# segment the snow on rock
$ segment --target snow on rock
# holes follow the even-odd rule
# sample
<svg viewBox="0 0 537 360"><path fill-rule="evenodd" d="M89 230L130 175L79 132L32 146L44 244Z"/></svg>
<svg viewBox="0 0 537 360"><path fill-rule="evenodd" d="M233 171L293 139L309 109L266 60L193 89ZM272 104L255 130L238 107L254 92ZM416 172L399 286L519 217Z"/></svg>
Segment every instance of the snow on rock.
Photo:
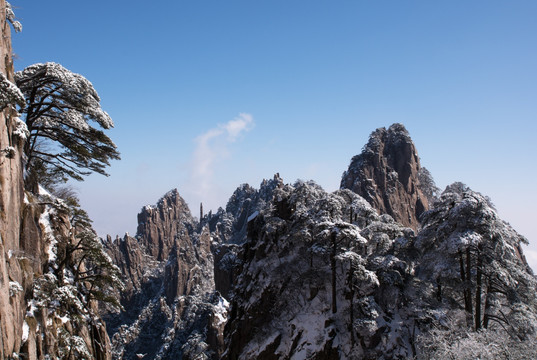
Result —
<svg viewBox="0 0 537 360"><path fill-rule="evenodd" d="M127 304L136 304L117 318L110 317L115 357L126 358L142 355L147 358L220 359L371 359L442 358L436 338L451 340L450 319L458 318L457 335L466 344L482 341L469 334L481 325L481 334L510 337L502 326L517 336L505 345L508 350L529 349L537 331L536 280L524 259L520 245L527 241L500 219L486 197L460 186L449 187L425 212L414 203L405 203L398 213L380 215L363 197L346 188L329 194L311 180L285 184L277 174L272 180L264 180L259 191L244 183L236 189L225 207L194 220L176 190L167 193L154 208L145 207L140 214L137 237L118 242L110 249L131 285ZM377 156L400 156L397 151L380 152L375 150L390 142L412 160L410 172L405 163L379 158L380 162L388 162L385 181L412 196L418 195L414 169L420 165L403 127L396 125L372 137L362 156L355 158L346 175L356 177L366 162ZM378 191L376 174L365 174L360 182L369 191ZM417 224L411 216L402 221L399 214L421 216L421 227L406 227ZM429 198L434 200L436 195L429 182ZM472 313L466 298L470 300L472 309L481 308L478 314ZM141 336L151 330L152 338ZM500 319L501 325L490 319ZM457 355L447 352L444 357Z"/></svg>
<svg viewBox="0 0 537 360"><path fill-rule="evenodd" d="M12 134L22 140L26 140L28 138L29 134L28 128L25 122L18 118L14 118L14 128Z"/></svg>
<svg viewBox="0 0 537 360"><path fill-rule="evenodd" d="M21 338L22 343L24 343L28 340L29 334L29 326L27 322L25 320L23 323L22 331L23 329L22 336L22 340Z"/></svg>
<svg viewBox="0 0 537 360"><path fill-rule="evenodd" d="M214 309L214 313L217 319L217 326L227 323L228 313L230 306L229 302L224 298L220 296L219 296L217 305L215 305Z"/></svg>
<svg viewBox="0 0 537 360"><path fill-rule="evenodd" d="M377 336L377 319L383 317L384 311L371 295L381 286L388 287L399 285L386 282L387 276L377 276L378 271L386 271L375 266L370 267L366 258L367 248L371 242L368 238L383 230L381 219L367 203L361 202L358 195L346 191L328 194L312 182L297 182L293 186L288 185L276 190L275 199L282 205L273 211L262 211L253 221L248 233L249 238L242 256L245 260L233 291L232 300L235 316L229 319L227 359L269 358L275 354L279 358L307 359L335 356L342 359L355 358L372 349L357 344L350 346L352 334L348 332L350 307L362 323L355 322L355 341L360 336L370 338ZM389 245L398 237L414 233L393 222L387 227L390 231L388 238ZM408 269L404 267L398 268L395 259L385 261L388 268L402 278ZM352 214L362 214L361 218L350 217L352 207ZM370 330L364 331L363 326L371 326ZM338 283L333 287L333 275ZM407 354L412 350L405 348Z"/></svg>
<svg viewBox="0 0 537 360"><path fill-rule="evenodd" d="M47 247L48 261L53 264L57 258L56 250L57 240L54 235L51 225L50 218L51 214L54 214L55 210L50 207L46 207L45 210L41 214L39 218L39 223L43 230L44 236L47 241ZM41 186L39 189L41 194L49 194Z"/></svg>
<svg viewBox="0 0 537 360"><path fill-rule="evenodd" d="M14 296L20 292L24 291L23 290L22 286L16 281L10 281L9 284L9 288L10 296Z"/></svg>

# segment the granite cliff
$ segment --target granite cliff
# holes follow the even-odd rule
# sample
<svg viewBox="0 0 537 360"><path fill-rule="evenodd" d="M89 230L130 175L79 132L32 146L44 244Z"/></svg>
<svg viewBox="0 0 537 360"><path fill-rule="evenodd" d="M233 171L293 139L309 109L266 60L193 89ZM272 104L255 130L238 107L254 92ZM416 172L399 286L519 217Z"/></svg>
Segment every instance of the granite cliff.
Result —
<svg viewBox="0 0 537 360"><path fill-rule="evenodd" d="M29 267L29 264L23 264L16 255L23 253L27 248L20 241L21 215L23 204L22 148L25 139L14 135L18 125L18 115L15 109L17 102L17 94L9 84L13 82L13 69L10 26L7 20L7 9L5 1L0 0L0 27L1 31L0 48L0 80L2 84L0 100L0 209L0 314L0 358L9 358L21 348L23 329L22 329L25 310L24 290L29 288L32 280L27 278L30 272L25 272L23 267Z"/></svg>
<svg viewBox="0 0 537 360"><path fill-rule="evenodd" d="M391 216L397 221L416 230L419 226L419 216L429 208L427 196L421 191L420 178L421 167L417 151L405 127L400 124L394 124L387 129L379 128L372 133L368 142L363 149L362 153L352 158L348 169L342 176L341 189L349 189L360 195L382 214L387 214Z"/></svg>
<svg viewBox="0 0 537 360"><path fill-rule="evenodd" d="M79 210L76 206L48 193L42 188L31 191L25 191L23 148L28 135L26 126L16 109L24 107L25 100L20 91L14 84L10 24L20 31L20 24L15 20L11 6L5 0L0 1L0 133L0 359L32 359L59 358L68 359L89 358L106 360L111 358L110 344L105 325L98 315L97 303L93 298L94 292L82 293L89 288L83 280L77 282L76 276L84 272L94 274L92 266L86 267L81 263L72 263L81 256L79 249L72 246L77 243L95 245L95 254L99 253L99 243L85 225L73 220L73 212Z"/></svg>
<svg viewBox="0 0 537 360"><path fill-rule="evenodd" d="M205 214L200 220L193 218L188 207L176 189L169 191L154 205L144 206L138 216L138 229L135 237L112 238L108 237L104 244L108 252L123 274L125 283L125 290L121 292L121 302L125 310L118 313L111 312L106 315L109 333L112 339L113 358L134 359L142 356L157 359L181 358L186 359L220 359L225 348L223 333L229 307L227 299L232 287L238 249L246 240L246 230L249 216L270 203L274 189L283 183L276 175L273 180L264 180L259 191L245 184L238 187L231 197L225 210L221 208L214 214Z"/></svg>

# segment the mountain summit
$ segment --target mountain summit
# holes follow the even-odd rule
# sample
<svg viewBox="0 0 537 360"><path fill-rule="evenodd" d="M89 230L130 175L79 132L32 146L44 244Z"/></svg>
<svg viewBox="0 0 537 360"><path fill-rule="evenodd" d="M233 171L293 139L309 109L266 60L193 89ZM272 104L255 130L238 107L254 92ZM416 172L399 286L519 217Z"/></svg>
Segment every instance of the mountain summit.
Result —
<svg viewBox="0 0 537 360"><path fill-rule="evenodd" d="M403 125L397 123L392 125L387 129L383 127L376 130L371 134L368 142L364 147L361 154L353 157L347 171L343 172L340 189L349 189L363 197L381 214L387 214L391 216L397 221L416 230L419 223L419 216L429 208L428 200L420 188L419 176L421 169L420 162L417 151L407 131Z"/></svg>

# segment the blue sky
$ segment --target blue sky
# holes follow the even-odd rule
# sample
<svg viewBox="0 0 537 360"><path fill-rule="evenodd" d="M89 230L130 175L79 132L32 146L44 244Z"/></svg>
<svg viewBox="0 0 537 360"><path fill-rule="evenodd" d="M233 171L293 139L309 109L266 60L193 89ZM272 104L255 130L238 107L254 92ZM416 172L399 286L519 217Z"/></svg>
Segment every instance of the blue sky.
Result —
<svg viewBox="0 0 537 360"><path fill-rule="evenodd" d="M537 231L533 225L537 217L537 168L535 140L537 125L537 1L281 1L277 0L223 1L30 1L11 0L23 28L23 32L13 35L17 71L36 62L54 61L90 79L102 98L102 106L112 117L116 126L109 134L122 153L122 160L113 163L108 178L93 174L84 182L74 184L100 235L135 233L137 213L143 205L155 203L166 191L177 187L196 215L202 200L206 209L223 206L237 185L247 182L255 187L278 171L287 183L299 179L313 179L327 190L335 190L353 155L358 154L373 130L399 121L407 127L418 149L423 166L428 167L440 188L458 180L491 197L501 215L534 244L525 252L537 268Z"/></svg>

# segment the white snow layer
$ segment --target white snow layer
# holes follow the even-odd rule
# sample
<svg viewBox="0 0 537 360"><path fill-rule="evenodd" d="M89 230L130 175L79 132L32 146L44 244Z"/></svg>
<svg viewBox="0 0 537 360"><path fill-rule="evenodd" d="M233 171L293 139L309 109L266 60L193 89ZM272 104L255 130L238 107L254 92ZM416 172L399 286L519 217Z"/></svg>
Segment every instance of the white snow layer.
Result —
<svg viewBox="0 0 537 360"><path fill-rule="evenodd" d="M228 301L224 298L220 297L217 305L215 305L214 309L214 313L218 321L216 325L220 325L226 322L227 320L228 310L230 305Z"/></svg>
<svg viewBox="0 0 537 360"><path fill-rule="evenodd" d="M49 262L53 262L57 259L56 252L56 247L57 241L53 235L53 233L50 222L50 214L51 210L48 206L44 212L40 215L39 222L43 229L45 237L49 239L49 245L47 250L48 258ZM46 189L45 191L40 185L39 188L39 193L42 194L46 193Z"/></svg>
<svg viewBox="0 0 537 360"><path fill-rule="evenodd" d="M23 323L22 343L24 343L28 340L29 334L29 326L27 322L25 320Z"/></svg>

